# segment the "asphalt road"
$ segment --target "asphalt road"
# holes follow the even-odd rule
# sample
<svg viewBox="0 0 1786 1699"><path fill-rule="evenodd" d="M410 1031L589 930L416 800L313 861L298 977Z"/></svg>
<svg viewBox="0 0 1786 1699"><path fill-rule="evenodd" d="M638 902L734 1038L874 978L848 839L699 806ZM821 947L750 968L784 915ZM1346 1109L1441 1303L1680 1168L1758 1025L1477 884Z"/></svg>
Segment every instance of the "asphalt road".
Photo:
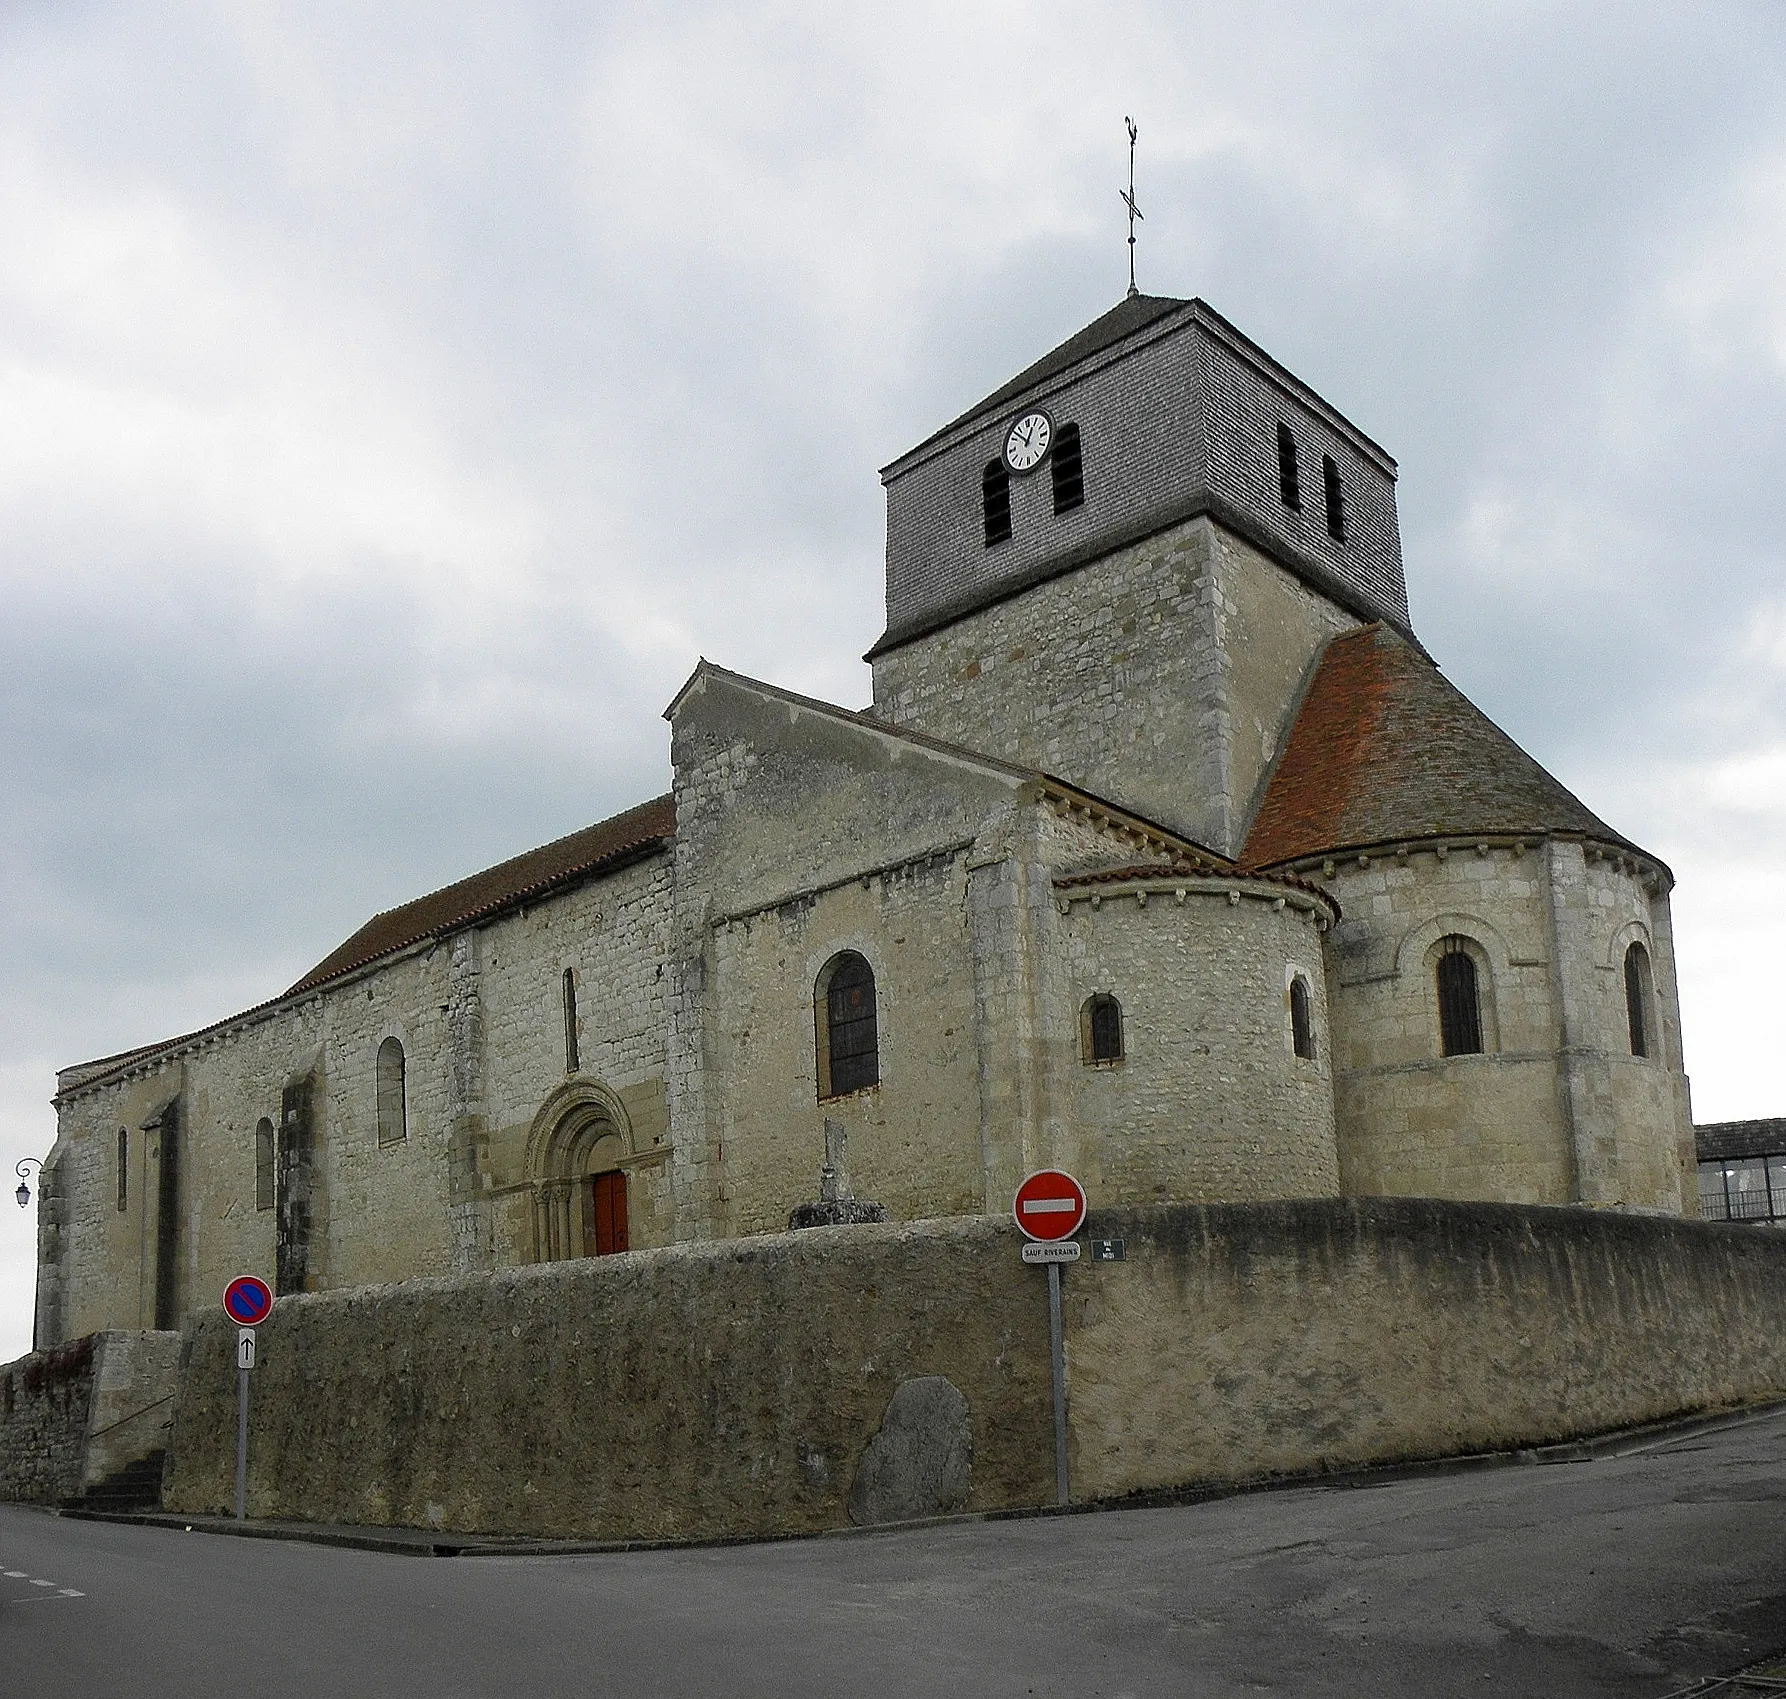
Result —
<svg viewBox="0 0 1786 1699"><path fill-rule="evenodd" d="M27 1699L251 1696L506 1699L510 1696L893 1696L1378 1695L1658 1696L1786 1645L1786 1415L1776 1415L1610 1459L1250 1495L1196 1506L944 1526L772 1544L609 1555L427 1558L62 1519L26 1507L0 1506L0 1693Z"/></svg>

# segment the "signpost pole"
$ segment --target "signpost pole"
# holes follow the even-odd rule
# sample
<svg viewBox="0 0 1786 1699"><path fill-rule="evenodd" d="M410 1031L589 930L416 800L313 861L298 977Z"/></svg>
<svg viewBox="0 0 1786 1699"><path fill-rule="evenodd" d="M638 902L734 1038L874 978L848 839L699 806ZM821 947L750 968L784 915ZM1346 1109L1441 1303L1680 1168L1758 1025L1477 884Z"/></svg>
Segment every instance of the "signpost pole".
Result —
<svg viewBox="0 0 1786 1699"><path fill-rule="evenodd" d="M1069 1490L1064 1357L1061 1298L1061 1270L1059 1262L1050 1262L1047 1266L1048 1284L1057 1503L1063 1506L1069 1503Z"/></svg>
<svg viewBox="0 0 1786 1699"><path fill-rule="evenodd" d="M248 1405L250 1372L245 1366L238 1369L238 1411L235 1492L235 1519L239 1522L245 1521L247 1478Z"/></svg>

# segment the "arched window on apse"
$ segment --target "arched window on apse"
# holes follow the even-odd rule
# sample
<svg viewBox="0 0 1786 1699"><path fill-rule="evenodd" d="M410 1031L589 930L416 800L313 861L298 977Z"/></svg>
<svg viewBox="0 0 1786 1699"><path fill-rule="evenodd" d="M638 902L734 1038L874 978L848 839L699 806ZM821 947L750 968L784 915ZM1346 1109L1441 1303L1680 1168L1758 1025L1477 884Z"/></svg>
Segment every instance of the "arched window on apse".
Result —
<svg viewBox="0 0 1786 1699"><path fill-rule="evenodd" d="M818 1094L821 1100L840 1097L879 1083L878 1030L874 973L868 962L856 952L846 951L832 958L821 972L815 986L816 1049L818 1064Z"/></svg>
<svg viewBox="0 0 1786 1699"><path fill-rule="evenodd" d="M1651 991L1652 982L1648 952L1640 942L1633 942L1627 949L1624 959L1624 975L1630 1051L1634 1057L1647 1058L1653 1055L1654 1023L1651 1017L1653 1006Z"/></svg>
<svg viewBox="0 0 1786 1699"><path fill-rule="evenodd" d="M579 1058L577 1000L575 971L568 967L563 971L562 984L562 996L564 1031L565 1067L567 1074L579 1072Z"/></svg>
<svg viewBox="0 0 1786 1699"><path fill-rule="evenodd" d="M263 1211L274 1208L276 1201L276 1148L274 1124L270 1118L262 1117L257 1124L255 1135L256 1177L256 1210Z"/></svg>
<svg viewBox="0 0 1786 1699"><path fill-rule="evenodd" d="M1483 1053L1483 1043L1477 967L1462 936L1453 934L1441 939L1436 975L1442 1056L1452 1056Z"/></svg>
<svg viewBox="0 0 1786 1699"><path fill-rule="evenodd" d="M126 1212L128 1205L128 1130L121 1127L117 1134L116 1208L120 1212Z"/></svg>
<svg viewBox="0 0 1786 1699"><path fill-rule="evenodd" d="M1297 974L1291 980L1289 991L1293 1052L1299 1058L1313 1060L1317 1054L1308 981L1302 976Z"/></svg>
<svg viewBox="0 0 1786 1699"><path fill-rule="evenodd" d="M1123 1060L1124 1042L1122 1011L1119 1001L1111 993L1095 993L1081 1006L1081 1030L1082 1061L1086 1066L1110 1065Z"/></svg>
<svg viewBox="0 0 1786 1699"><path fill-rule="evenodd" d="M401 1141L406 1137L406 1065L403 1047L396 1037L388 1037L380 1045L377 1055L377 1124L379 1144L385 1145Z"/></svg>

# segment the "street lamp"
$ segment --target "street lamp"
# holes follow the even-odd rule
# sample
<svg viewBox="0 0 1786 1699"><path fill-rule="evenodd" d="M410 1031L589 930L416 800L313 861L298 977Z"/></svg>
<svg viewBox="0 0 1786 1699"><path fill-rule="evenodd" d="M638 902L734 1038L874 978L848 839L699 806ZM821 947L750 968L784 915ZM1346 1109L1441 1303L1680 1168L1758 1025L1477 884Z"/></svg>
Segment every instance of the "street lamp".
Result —
<svg viewBox="0 0 1786 1699"><path fill-rule="evenodd" d="M34 1166L41 1171L43 1165L42 1160L34 1157L26 1157L16 1165L15 1172L20 1176L20 1183L15 1193L15 1197L21 1209L28 1207L31 1199L31 1193L28 1181L28 1170Z"/></svg>

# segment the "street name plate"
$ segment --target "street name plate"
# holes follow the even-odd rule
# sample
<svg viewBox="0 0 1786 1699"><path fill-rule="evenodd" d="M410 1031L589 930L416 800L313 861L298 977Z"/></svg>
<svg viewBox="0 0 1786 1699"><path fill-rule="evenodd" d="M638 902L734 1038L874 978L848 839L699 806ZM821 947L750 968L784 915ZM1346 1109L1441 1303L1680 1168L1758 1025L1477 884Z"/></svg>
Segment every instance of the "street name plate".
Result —
<svg viewBox="0 0 1786 1699"><path fill-rule="evenodd" d="M1069 1263L1079 1261L1081 1254L1081 1247L1075 1240L1038 1243L1033 1241L1022 1246L1021 1254L1023 1262L1032 1264Z"/></svg>
<svg viewBox="0 0 1786 1699"><path fill-rule="evenodd" d="M1122 1238L1106 1240L1095 1239L1090 1241L1090 1256L1092 1261L1109 1262L1126 1260L1126 1244Z"/></svg>
<svg viewBox="0 0 1786 1699"><path fill-rule="evenodd" d="M254 1328L240 1328L238 1336L238 1368L245 1371L254 1369L256 1360L256 1336Z"/></svg>

